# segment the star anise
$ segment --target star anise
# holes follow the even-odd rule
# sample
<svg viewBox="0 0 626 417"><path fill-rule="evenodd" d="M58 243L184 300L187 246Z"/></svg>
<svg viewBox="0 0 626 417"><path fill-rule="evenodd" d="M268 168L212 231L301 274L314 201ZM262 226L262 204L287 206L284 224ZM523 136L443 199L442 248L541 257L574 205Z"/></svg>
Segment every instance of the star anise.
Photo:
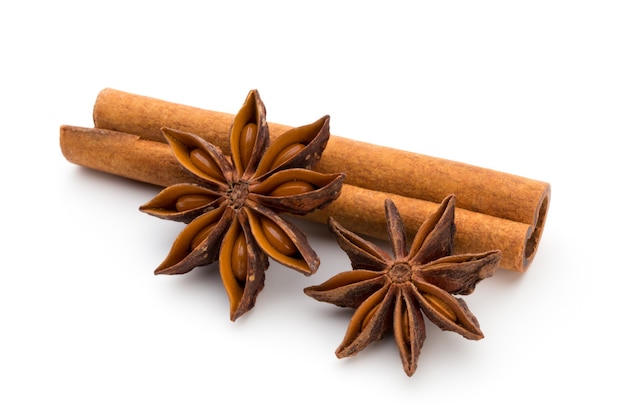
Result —
<svg viewBox="0 0 626 417"><path fill-rule="evenodd" d="M142 211L160 218L188 223L176 239L167 257L156 270L154 274L183 274L196 267L209 264L219 259L219 271L230 301L230 318L234 321L253 307L257 296L264 286L265 272L269 266L269 257L306 275L314 274L319 266L319 258L309 244L304 234L280 213L304 214L321 207L338 197L345 174L322 174L310 170L319 160L329 138L329 116L324 116L312 124L292 129L277 138L271 144L264 106L257 91L252 90L234 120L230 134L230 157L198 135L163 127L162 132L181 166L197 179L197 183L175 184L164 189L153 199L140 207Z"/></svg>
<svg viewBox="0 0 626 417"><path fill-rule="evenodd" d="M388 234L393 257L372 243L345 229L333 219L329 219L329 226L341 247L350 258L353 270L337 274L321 285L305 288L305 293L318 300L356 309L348 327L345 337L336 351L336 357L343 358L357 354L372 342L380 339L392 328L406 374L410 376L415 372L419 354L425 338L425 325L422 313L443 330L454 331L468 339L475 340L484 338L477 320L469 310L464 300L453 296L455 294L470 295L478 282L494 273L501 257L500 251L490 251L485 253L453 255L455 197L451 195L444 199L437 211L421 225L415 236L411 247L407 250L405 230L397 208L391 200L385 201Z"/></svg>

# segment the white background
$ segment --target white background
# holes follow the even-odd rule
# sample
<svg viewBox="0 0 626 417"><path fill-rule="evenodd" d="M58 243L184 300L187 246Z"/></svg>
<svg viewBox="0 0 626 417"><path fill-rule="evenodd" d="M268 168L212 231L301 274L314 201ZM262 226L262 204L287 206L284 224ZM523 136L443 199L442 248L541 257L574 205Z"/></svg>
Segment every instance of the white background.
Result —
<svg viewBox="0 0 626 417"><path fill-rule="evenodd" d="M624 152L620 146L626 136L626 10L622 1L475 1L391 2L205 2L102 2L4 2L0 8L0 114L2 125L2 265L0 275L0 416L173 416L285 414L306 415L482 414L489 415L568 414L620 415L623 411L624 341L624 217L623 206ZM339 360L333 354L345 331L351 312L307 298L301 290L350 267L347 258L323 226L303 223L323 264L311 278L272 263L255 309L235 323L229 322L227 297L214 267L195 271L183 276L153 276L182 225L141 214L136 208L156 194L157 188L76 167L65 160L59 149L59 125L93 126L90 112L99 90L108 87L223 112L236 113L250 89L259 89L271 121L298 127L330 113L333 134L496 169L552 183L553 194L545 232L534 262L525 274L502 271L480 284L466 300L479 321L486 338L474 343L430 325L416 374L407 378L392 338L376 343L354 358Z"/></svg>

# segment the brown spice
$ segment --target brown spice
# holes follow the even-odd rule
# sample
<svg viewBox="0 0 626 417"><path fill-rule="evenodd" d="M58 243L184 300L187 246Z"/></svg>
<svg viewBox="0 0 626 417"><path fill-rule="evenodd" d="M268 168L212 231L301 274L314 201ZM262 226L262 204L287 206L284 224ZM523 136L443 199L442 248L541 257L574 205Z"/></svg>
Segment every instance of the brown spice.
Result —
<svg viewBox="0 0 626 417"><path fill-rule="evenodd" d="M264 106L256 90L252 90L234 120L230 141L231 157L226 156L220 149L194 134L163 127L162 133L170 145L174 156L186 172L193 177L193 182L177 183L169 186L140 208L144 212L160 218L184 222L186 226L176 239L168 255L154 273L161 274L183 274L196 267L219 261L220 274L230 300L230 316L233 321L251 309L264 285L265 272L269 265L268 257L307 275L314 273L319 266L319 259L302 232L279 214L284 213L299 215L308 213L330 202L339 196L344 174L324 174L308 169L318 162L329 136L328 117L324 117L312 124L291 130L270 144Z"/></svg>
<svg viewBox="0 0 626 417"><path fill-rule="evenodd" d="M411 245L407 247L405 231L400 215L392 200L385 200L385 206L389 238L393 256L345 228L333 219L329 219L329 225L339 244L351 260L353 270L337 274L324 283L306 288L304 293L318 300L356 309L343 339L336 351L337 357L342 358L355 355L373 342L382 338L391 328L399 349L405 372L410 376L415 372L420 351L426 336L422 313L443 330L453 331L470 340L477 340L483 338L478 322L462 299L452 296L456 294L468 295L473 291L477 283L495 272L501 255L499 251L453 255L452 249L455 230L454 216L455 204L454 196L448 196L439 207L420 227Z"/></svg>

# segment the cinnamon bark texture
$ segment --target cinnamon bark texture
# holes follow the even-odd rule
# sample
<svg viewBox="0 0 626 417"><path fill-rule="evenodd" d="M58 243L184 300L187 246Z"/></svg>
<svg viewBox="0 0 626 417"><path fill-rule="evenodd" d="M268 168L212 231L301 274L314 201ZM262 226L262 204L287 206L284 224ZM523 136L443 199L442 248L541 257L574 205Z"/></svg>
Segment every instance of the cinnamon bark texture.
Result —
<svg viewBox="0 0 626 417"><path fill-rule="evenodd" d="M137 135L103 129L66 126L60 128L60 141L62 152L68 161L89 168L164 187L193 180L177 163L168 145L164 143L145 139ZM390 192L373 190L344 182L341 194L337 199L326 207L304 216L308 220L324 223L331 217L355 232L382 239L387 236L384 203L387 198L392 199L402 214L408 235L412 236L433 211L438 207L439 203L401 195ZM516 271L524 271L531 261L540 238L540 230L534 225L460 208L456 208L456 231L454 245L455 253L478 253L496 249L502 252L500 267ZM545 210L547 210L548 186L546 193ZM532 252L528 249L532 243Z"/></svg>
<svg viewBox="0 0 626 417"><path fill-rule="evenodd" d="M551 187L548 183L462 163L366 143L332 135L321 159L315 169L325 173L346 172L346 183L362 187L438 203L450 194L455 194L457 206L469 210L540 227L545 219ZM160 127L168 127L193 133L226 150L233 115L174 103L112 89L103 89L97 97L93 113L95 127L135 134L149 140L164 141L160 131ZM292 128L284 125L268 123L272 139Z"/></svg>
<svg viewBox="0 0 626 417"><path fill-rule="evenodd" d="M527 269L535 255L542 233L548 211L551 189L548 183L462 163L366 143L331 135L324 154L315 169L323 173L343 172L347 175L344 183L363 189L395 195L437 204L450 194L454 194L458 208L518 223L512 227L518 231L524 229L521 255L514 258L505 256L502 263L505 268L521 271ZM95 127L134 134L151 141L163 141L159 128L168 127L194 133L223 149L227 150L229 132L233 115L174 103L112 89L103 89L97 98L93 113ZM292 127L268 123L273 139ZM358 218L360 209L345 215ZM383 199L375 202L374 207L380 207ZM374 222L383 224L382 220Z"/></svg>

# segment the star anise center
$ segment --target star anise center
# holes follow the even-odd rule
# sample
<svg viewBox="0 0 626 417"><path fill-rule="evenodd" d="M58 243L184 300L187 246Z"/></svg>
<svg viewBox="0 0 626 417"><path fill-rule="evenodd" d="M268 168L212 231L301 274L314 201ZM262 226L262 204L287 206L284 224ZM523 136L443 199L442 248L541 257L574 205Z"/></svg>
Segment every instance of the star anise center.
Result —
<svg viewBox="0 0 626 417"><path fill-rule="evenodd" d="M403 283L409 281L412 275L411 267L408 263L402 262L397 262L399 263L394 263L390 269L387 274L388 277L392 283Z"/></svg>
<svg viewBox="0 0 626 417"><path fill-rule="evenodd" d="M230 200L230 205L234 210L238 210L244 206L249 193L249 185L247 181L240 180L236 182L232 183L226 192L226 197Z"/></svg>

